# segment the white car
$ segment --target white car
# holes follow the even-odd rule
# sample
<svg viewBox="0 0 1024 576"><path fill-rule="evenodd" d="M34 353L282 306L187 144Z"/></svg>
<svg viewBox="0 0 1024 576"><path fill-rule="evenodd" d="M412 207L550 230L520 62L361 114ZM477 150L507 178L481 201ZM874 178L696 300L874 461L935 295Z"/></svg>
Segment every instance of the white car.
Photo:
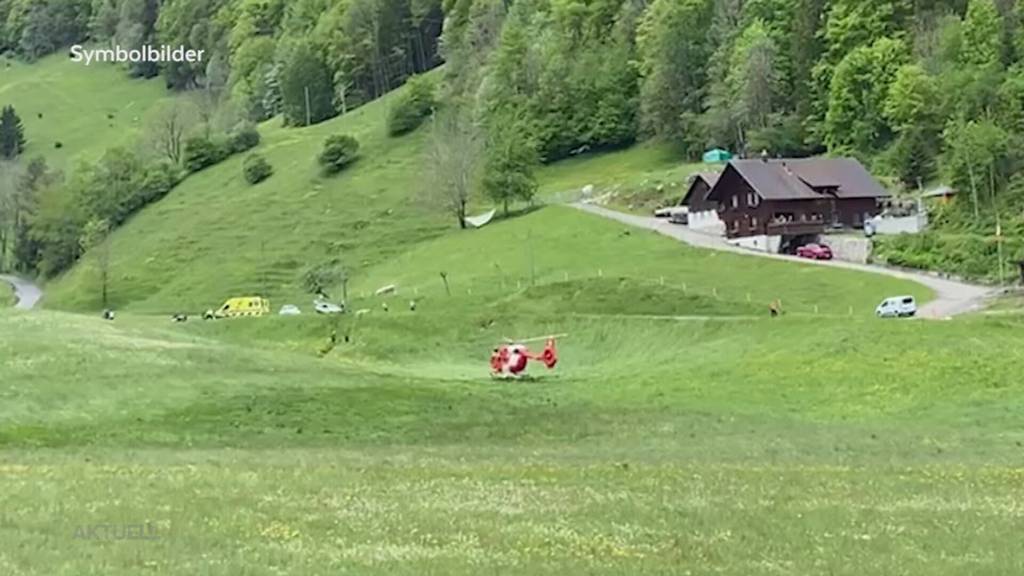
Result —
<svg viewBox="0 0 1024 576"><path fill-rule="evenodd" d="M676 224L687 225L688 221L689 211L688 206L678 206L673 209L669 216L670 222Z"/></svg>
<svg viewBox="0 0 1024 576"><path fill-rule="evenodd" d="M912 317L916 315L917 311L916 301L913 296L900 296L885 299L876 309L876 316L880 318L891 318Z"/></svg>
<svg viewBox="0 0 1024 576"><path fill-rule="evenodd" d="M663 218L667 219L673 223L682 224L686 224L688 217L688 207L679 205L657 209L654 213L657 218Z"/></svg>
<svg viewBox="0 0 1024 576"><path fill-rule="evenodd" d="M314 302L315 311L320 314L337 314L344 313L345 310L343 306L333 303L321 300L319 300Z"/></svg>
<svg viewBox="0 0 1024 576"><path fill-rule="evenodd" d="M288 304L283 306L282 307L279 312L279 315L285 316L300 315L301 313L300 309L297 306Z"/></svg>

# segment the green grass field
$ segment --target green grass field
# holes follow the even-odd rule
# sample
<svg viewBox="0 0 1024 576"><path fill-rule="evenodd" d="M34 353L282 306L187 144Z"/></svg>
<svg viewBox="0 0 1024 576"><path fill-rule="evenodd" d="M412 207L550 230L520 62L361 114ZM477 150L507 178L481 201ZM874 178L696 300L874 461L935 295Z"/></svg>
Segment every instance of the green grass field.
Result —
<svg viewBox="0 0 1024 576"><path fill-rule="evenodd" d="M138 136L148 114L159 101L170 97L161 80L130 80L123 69L110 65L96 64L88 67L71 61L63 54L57 54L30 65L16 60L0 58L0 106L13 105L22 119L27 142L26 157L44 156L51 166L68 171L76 161L90 162L98 159L106 149L118 145L131 145Z"/></svg>
<svg viewBox="0 0 1024 576"><path fill-rule="evenodd" d="M16 302L16 298L12 287L8 284L4 282L0 282L0 308L13 306Z"/></svg>
<svg viewBox="0 0 1024 576"><path fill-rule="evenodd" d="M1018 546L1022 441L1015 417L1023 407L1015 373L1022 359L1021 324L994 320L942 323L857 321L842 323L814 319L670 321L619 316L550 318L496 312L487 325L455 305L443 311L370 315L352 332L353 340L321 360L314 351L328 327L323 317L277 318L177 325L145 317L123 317L116 323L50 312L0 315L0 397L4 398L0 432L4 464L0 465L0 567L10 574L272 573L439 573L744 574L1013 574L1024 566ZM557 329L571 333L562 343L560 369L533 381L501 384L485 377L486 350L500 336ZM104 540L88 527L148 524L155 540ZM816 354L803 360L792 347L810 341Z"/></svg>

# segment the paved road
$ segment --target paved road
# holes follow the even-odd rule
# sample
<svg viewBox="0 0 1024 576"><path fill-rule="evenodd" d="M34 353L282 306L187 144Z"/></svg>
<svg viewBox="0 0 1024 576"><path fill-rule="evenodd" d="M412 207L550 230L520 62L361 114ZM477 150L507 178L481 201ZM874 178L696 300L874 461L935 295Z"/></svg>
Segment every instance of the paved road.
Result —
<svg viewBox="0 0 1024 576"><path fill-rule="evenodd" d="M4 282L13 286L17 300L16 308L25 310L32 309L42 297L42 292L33 282L17 277L4 275L0 275L0 282Z"/></svg>
<svg viewBox="0 0 1024 576"><path fill-rule="evenodd" d="M793 256L766 253L733 246L719 236L695 231L685 226L673 224L663 219L627 214L591 204L578 203L573 206L584 211L606 217L633 226L649 229L697 247L733 252L747 255L862 271L915 281L928 287L935 292L935 299L919 308L919 315L928 318L946 318L982 309L987 299L998 293L997 289L969 284L937 277L927 273L899 270L876 265L860 264L835 260L831 261L817 261L797 258Z"/></svg>

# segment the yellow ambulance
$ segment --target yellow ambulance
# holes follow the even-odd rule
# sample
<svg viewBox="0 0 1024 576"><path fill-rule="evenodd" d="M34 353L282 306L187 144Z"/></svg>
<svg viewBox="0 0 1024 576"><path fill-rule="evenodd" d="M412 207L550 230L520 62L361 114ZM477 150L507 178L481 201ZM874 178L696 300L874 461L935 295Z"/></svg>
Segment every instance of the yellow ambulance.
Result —
<svg viewBox="0 0 1024 576"><path fill-rule="evenodd" d="M213 310L209 310L204 314L204 318L209 319L231 318L244 317L259 317L270 313L270 305L269 300L259 297L237 297L228 299L220 308Z"/></svg>

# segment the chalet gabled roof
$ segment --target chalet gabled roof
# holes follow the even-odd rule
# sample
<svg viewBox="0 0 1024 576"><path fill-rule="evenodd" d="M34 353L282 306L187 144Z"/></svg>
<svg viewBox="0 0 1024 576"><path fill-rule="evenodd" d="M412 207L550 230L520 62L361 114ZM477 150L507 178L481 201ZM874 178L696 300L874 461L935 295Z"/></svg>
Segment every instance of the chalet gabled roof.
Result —
<svg viewBox="0 0 1024 576"><path fill-rule="evenodd" d="M712 188L713 189L718 180L720 174L717 172L698 172L691 175L692 180L686 193L679 203L680 206L684 205L688 205L691 200L696 188L696 184L700 181L705 182L708 187L708 194ZM699 199L704 201L704 198Z"/></svg>
<svg viewBox="0 0 1024 576"><path fill-rule="evenodd" d="M802 159L757 159L733 160L727 165L727 169L733 169L741 177L765 200L810 200L826 198L885 198L891 196L881 185L857 160L849 158L806 158ZM713 190L708 197L715 197L717 191Z"/></svg>
<svg viewBox="0 0 1024 576"><path fill-rule="evenodd" d="M852 158L807 158L786 161L786 165L805 182L815 188L835 188L835 195L840 198L882 198L889 197L890 193L876 180L860 162Z"/></svg>
<svg viewBox="0 0 1024 576"><path fill-rule="evenodd" d="M783 161L754 159L731 161L729 166L736 170L743 179L765 200L810 199L819 199L823 196L815 191L798 177Z"/></svg>

